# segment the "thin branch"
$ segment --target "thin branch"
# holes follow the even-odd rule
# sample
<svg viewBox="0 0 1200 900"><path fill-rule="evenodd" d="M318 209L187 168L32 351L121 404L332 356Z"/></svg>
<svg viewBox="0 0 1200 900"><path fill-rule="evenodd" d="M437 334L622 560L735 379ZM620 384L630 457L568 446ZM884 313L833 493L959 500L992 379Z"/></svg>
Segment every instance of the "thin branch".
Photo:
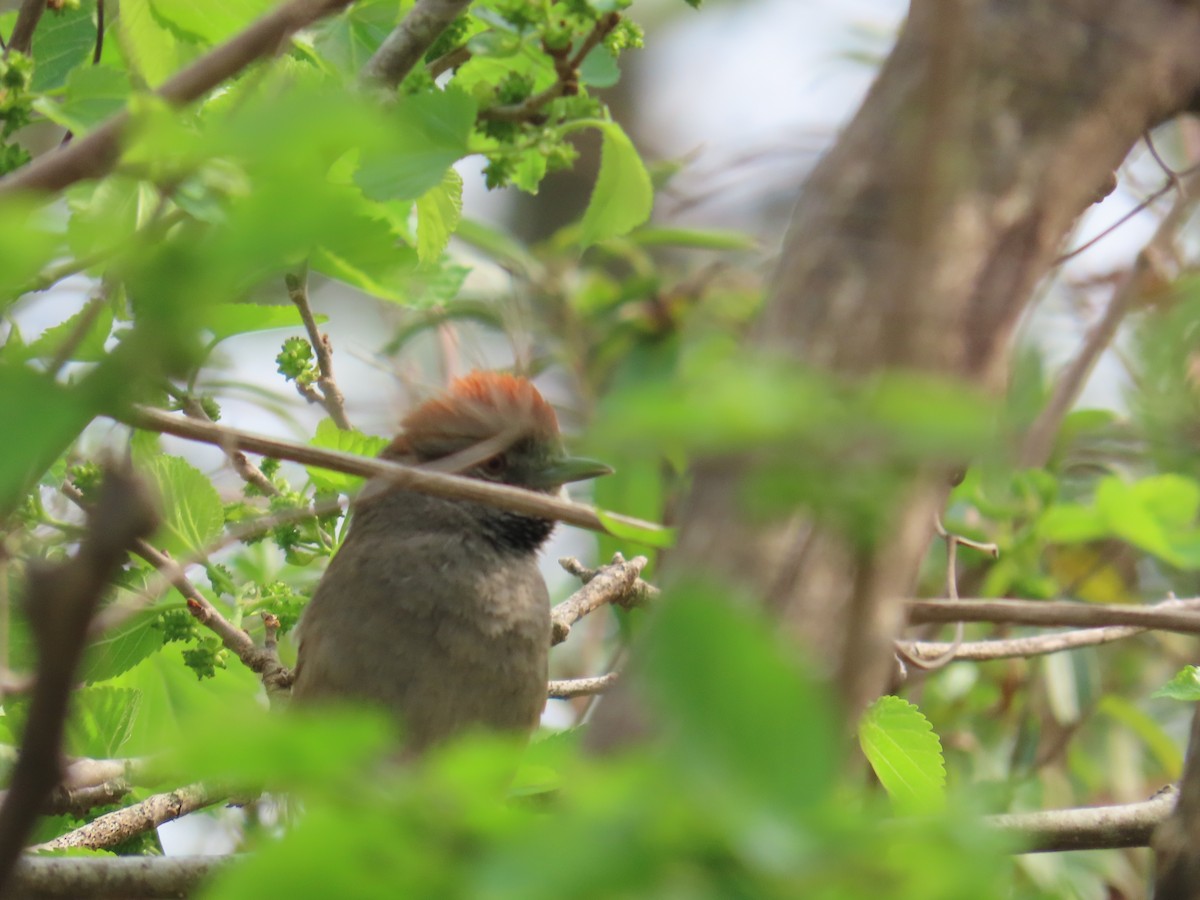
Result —
<svg viewBox="0 0 1200 900"><path fill-rule="evenodd" d="M219 637L224 647L231 651L249 668L260 676L269 695L274 694L290 686L292 678L290 670L281 663L277 653L256 645L250 635L230 622L221 613L191 582L182 568L175 561L142 538L133 543L133 551L165 575L184 597L188 611L203 625ZM84 506L84 497L73 485L64 484L62 488L64 494L75 503Z"/></svg>
<svg viewBox="0 0 1200 900"><path fill-rule="evenodd" d="M975 662L1016 658L1026 658L1108 643L1147 633L1147 628L1131 626L1106 626L1016 638L963 642L955 650L951 643L916 641L899 642L906 656L917 659L936 659L954 649L952 660ZM1200 610L1200 599L1185 600L1167 600L1148 608L1157 609L1189 609Z"/></svg>
<svg viewBox="0 0 1200 900"><path fill-rule="evenodd" d="M606 527L594 508L545 494L387 461L260 436L214 424L187 420L145 406L134 406L121 418L125 423L141 429L161 432L226 448L240 448L252 452L365 477L379 477L399 487L436 496L465 500L529 515L556 520L594 531L607 532ZM649 531L661 531L663 526L630 517L606 512L604 518Z"/></svg>
<svg viewBox="0 0 1200 900"><path fill-rule="evenodd" d="M1078 354L1060 375L1046 404L1031 426L1022 445L1019 460L1023 467L1042 467L1048 462L1063 421L1075 403L1100 357L1113 340L1125 317L1150 280L1159 274L1161 257L1167 253L1196 203L1196 190L1200 185L1200 173L1194 170L1180 189L1174 203L1151 239L1139 253L1131 269L1117 285L1099 322L1092 328ZM1169 181L1163 192L1173 187Z"/></svg>
<svg viewBox="0 0 1200 900"><path fill-rule="evenodd" d="M574 623L601 606L614 603L628 608L633 602L633 590L642 570L649 562L643 555L627 561L619 554L615 554L611 564L603 567L581 589L552 609L552 646L567 639Z"/></svg>
<svg viewBox="0 0 1200 900"><path fill-rule="evenodd" d="M171 857L132 856L89 858L44 858L25 856L18 865L12 882L13 896L49 898L120 897L130 900L137 898L175 898L189 896L213 873L230 864L232 858L227 856L193 856Z"/></svg>
<svg viewBox="0 0 1200 900"><path fill-rule="evenodd" d="M1120 805L996 815L988 817L986 821L999 830L1010 835L1022 845L1022 852L1058 852L1072 850L1112 849L1148 846L1155 827L1167 817L1174 805L1179 791L1169 785L1148 801Z"/></svg>
<svg viewBox="0 0 1200 900"><path fill-rule="evenodd" d="M47 6L47 0L23 0L10 38L5 51L5 55L14 51L28 54L32 47L32 39L37 26Z"/></svg>
<svg viewBox="0 0 1200 900"><path fill-rule="evenodd" d="M548 697L552 699L569 699L585 696L590 696L604 692L617 683L619 675L615 671L601 676L562 680L553 680L548 683Z"/></svg>
<svg viewBox="0 0 1200 900"><path fill-rule="evenodd" d="M43 813L50 815L70 814L79 817L85 816L87 812L99 806L111 805L119 801L132 790L132 786L124 780L113 780L94 785L72 789L60 787L55 790L43 808Z"/></svg>
<svg viewBox="0 0 1200 900"><path fill-rule="evenodd" d="M909 624L968 622L1005 623L1038 626L1055 626L1092 628L1119 625L1131 626L1183 633L1200 633L1200 613L1183 609L1164 609L1159 606L1142 606L1058 601L1005 600L917 600L908 602Z"/></svg>
<svg viewBox="0 0 1200 900"><path fill-rule="evenodd" d="M605 567L591 568L584 566L576 557L561 557L558 562L562 569L580 579L581 583L586 584L605 571ZM657 599L662 592L659 588L643 580L639 577L630 589L628 602L632 605L643 605Z"/></svg>
<svg viewBox="0 0 1200 900"><path fill-rule="evenodd" d="M472 58L472 54L468 47L464 45L448 52L429 63L427 67L428 74L435 79L446 72L459 67Z"/></svg>
<svg viewBox="0 0 1200 900"><path fill-rule="evenodd" d="M60 779L59 762L69 699L74 687L78 665L86 645L89 626L102 595L134 541L154 532L158 522L144 485L131 474L110 468L101 487L99 500L88 515L88 529L74 558L55 565L30 566L27 591L27 610L38 653L37 677L18 759L12 775L12 785L0 810L0 896L5 894L5 886L36 817Z"/></svg>
<svg viewBox="0 0 1200 900"><path fill-rule="evenodd" d="M351 431L351 425L346 415L344 397L334 378L331 342L327 334L320 332L311 309L308 294L307 267L299 273L290 273L284 277L290 299L299 311L317 359L319 375L316 383L320 393L306 394L303 388L312 386L296 381L297 387L309 402L317 402L323 406L339 429Z"/></svg>
<svg viewBox="0 0 1200 900"><path fill-rule="evenodd" d="M349 5L353 0L293 0L269 12L239 34L217 47L171 78L158 89L157 94L172 106L182 106L200 98L258 60L275 55L294 33ZM56 192L80 180L101 177L111 170L119 157L121 140L129 120L128 111L122 110L84 137L43 155L24 167L0 180L0 197L23 191Z"/></svg>
<svg viewBox="0 0 1200 900"><path fill-rule="evenodd" d="M170 792L153 795L141 802L101 816L74 830L30 849L37 850L60 850L70 848L107 849L114 847L138 835L155 829L161 825L225 799L225 795L214 793L201 784L193 784Z"/></svg>
<svg viewBox="0 0 1200 900"><path fill-rule="evenodd" d="M411 71L446 28L469 7L471 0L417 0L412 10L388 36L364 67L360 77L363 82L389 88L396 88Z"/></svg>
<svg viewBox="0 0 1200 900"><path fill-rule="evenodd" d="M245 453L235 449L228 449L225 456L232 467L241 479L255 487L265 496L279 496L281 491L263 472L259 467L249 460ZM182 409L185 415L200 421L212 423L212 419L204 409L201 403L194 396L188 395L183 398Z"/></svg>

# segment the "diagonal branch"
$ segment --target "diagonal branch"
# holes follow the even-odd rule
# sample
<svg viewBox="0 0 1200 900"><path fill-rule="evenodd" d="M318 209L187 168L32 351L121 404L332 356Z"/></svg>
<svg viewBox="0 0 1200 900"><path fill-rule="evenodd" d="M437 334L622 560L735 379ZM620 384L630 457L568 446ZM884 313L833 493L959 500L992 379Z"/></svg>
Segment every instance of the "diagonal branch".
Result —
<svg viewBox="0 0 1200 900"><path fill-rule="evenodd" d="M138 835L155 829L161 825L225 799L224 795L214 793L201 784L192 784L170 792L153 795L138 803L101 816L78 828L32 849L39 850L62 850L70 848L110 849Z"/></svg>
<svg viewBox="0 0 1200 900"><path fill-rule="evenodd" d="M23 0L10 38L5 51L5 55L14 51L28 54L32 47L32 41L34 33L47 5L47 0Z"/></svg>
<svg viewBox="0 0 1200 900"><path fill-rule="evenodd" d="M301 29L349 5L353 0L291 0L262 17L242 32L209 52L164 83L156 93L173 106L183 106L200 98L256 61L276 54L290 37ZM130 116L126 110L111 117L89 134L36 159L28 165L0 180L0 197L20 191L56 192L80 180L101 177L111 170L119 156L120 144Z"/></svg>
<svg viewBox="0 0 1200 900"><path fill-rule="evenodd" d="M646 557L640 555L627 562L618 552L610 565L601 568L581 589L552 609L552 645L560 643L568 638L573 624L602 605L614 603L629 606L635 599L635 590L641 572L648 562Z"/></svg>
<svg viewBox="0 0 1200 900"><path fill-rule="evenodd" d="M361 79L364 83L393 88L398 86L447 27L469 7L471 0L418 0L413 8L389 35L363 68Z"/></svg>
<svg viewBox="0 0 1200 900"><path fill-rule="evenodd" d="M180 418L150 407L134 406L121 419L131 426L211 444L224 449L235 448L360 476L382 478L399 487L432 495L464 500L558 521L595 531L607 532L607 527L594 508L545 494L387 461L260 436L214 424ZM659 532L663 526L635 518L606 512L605 519L628 525L635 529Z"/></svg>
<svg viewBox="0 0 1200 900"><path fill-rule="evenodd" d="M87 531L76 555L63 563L30 568L26 601L38 655L38 672L18 760L12 775L12 785L0 810L0 895L5 895L5 887L34 821L60 778L59 763L66 715L78 665L86 644L89 626L103 594L134 541L153 533L158 521L144 485L130 474L110 468L101 487L99 501L89 513Z"/></svg>
<svg viewBox="0 0 1200 900"><path fill-rule="evenodd" d="M311 386L297 379L295 383L302 395L311 402L316 402L323 406L339 429L348 430L352 428L346 414L344 397L333 376L332 345L328 336L320 331L312 311L308 295L307 267L299 273L286 275L285 281L289 296L300 314L316 356L318 367L317 390L310 394L305 392L305 388L312 390Z"/></svg>

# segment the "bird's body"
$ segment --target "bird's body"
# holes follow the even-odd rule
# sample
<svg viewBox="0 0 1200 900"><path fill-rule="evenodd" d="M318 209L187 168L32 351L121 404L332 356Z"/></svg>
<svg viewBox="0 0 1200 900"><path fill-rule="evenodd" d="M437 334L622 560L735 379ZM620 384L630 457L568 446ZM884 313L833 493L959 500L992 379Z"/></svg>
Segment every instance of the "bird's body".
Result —
<svg viewBox="0 0 1200 900"><path fill-rule="evenodd" d="M341 697L385 706L399 716L409 749L419 751L471 727L526 733L535 727L545 702L551 628L548 592L537 565L537 551L551 533L553 522L464 501L435 497L372 482L357 503L348 536L323 577L303 617L294 696L299 703ZM406 430L384 455L406 462L423 465L467 455L466 475L546 490L573 478L601 474L603 468L564 457L552 410L527 381L506 376L476 374L456 382L448 396L427 402L405 419ZM472 447L488 454L499 437L500 451L471 461Z"/></svg>

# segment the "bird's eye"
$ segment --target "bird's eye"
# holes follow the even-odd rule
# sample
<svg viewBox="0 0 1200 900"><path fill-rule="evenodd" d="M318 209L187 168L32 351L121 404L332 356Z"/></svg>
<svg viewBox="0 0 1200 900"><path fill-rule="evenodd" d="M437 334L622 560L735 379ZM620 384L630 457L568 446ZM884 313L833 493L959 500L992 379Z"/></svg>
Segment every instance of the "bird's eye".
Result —
<svg viewBox="0 0 1200 900"><path fill-rule="evenodd" d="M507 460L505 454L501 453L490 458L480 464L480 469L484 475L492 477L498 476L504 473L507 467Z"/></svg>

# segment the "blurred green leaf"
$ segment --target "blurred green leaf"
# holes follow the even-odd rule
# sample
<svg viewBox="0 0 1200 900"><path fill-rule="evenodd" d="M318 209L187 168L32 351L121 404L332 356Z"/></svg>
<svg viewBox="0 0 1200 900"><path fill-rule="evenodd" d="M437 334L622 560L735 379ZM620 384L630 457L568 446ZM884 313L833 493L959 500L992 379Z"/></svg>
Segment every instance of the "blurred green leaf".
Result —
<svg viewBox="0 0 1200 900"><path fill-rule="evenodd" d="M69 129L78 137L85 134L98 124L123 109L132 89L127 73L114 67L105 65L75 67L67 76L65 91L60 103L46 98L39 98L35 103L35 109L54 122Z"/></svg>
<svg viewBox="0 0 1200 900"><path fill-rule="evenodd" d="M122 49L131 69L151 88L155 88L177 71L191 54L185 43L159 16L154 0L122 0L117 25Z"/></svg>
<svg viewBox="0 0 1200 900"><path fill-rule="evenodd" d="M898 697L885 695L874 702L863 715L858 726L859 742L875 773L899 812L903 814L921 814L939 811L944 807L946 778L945 764L940 741L929 722L917 707Z"/></svg>
<svg viewBox="0 0 1200 900"><path fill-rule="evenodd" d="M618 517L606 511L597 509L597 515L608 532L615 537L656 548L664 548L672 546L676 537L676 529L661 527L652 529L639 526L622 520Z"/></svg>
<svg viewBox="0 0 1200 900"><path fill-rule="evenodd" d="M649 686L666 721L679 730L677 753L698 758L712 767L727 784L750 792L758 803L799 814L820 804L834 787L836 726L822 695L785 654L777 636L751 608L716 593L712 586L696 582L672 589L650 621L640 657Z"/></svg>
<svg viewBox="0 0 1200 900"><path fill-rule="evenodd" d="M1096 709L1128 728L1149 748L1165 774L1170 779L1179 779L1183 764L1183 756L1179 746L1155 719L1122 696L1112 693L1101 697ZM1200 693L1191 698L1175 695L1175 687L1182 687L1181 682L1186 681L1185 669L1152 696L1173 699L1200 699ZM1183 687L1178 693L1187 693L1187 688Z"/></svg>
<svg viewBox="0 0 1200 900"><path fill-rule="evenodd" d="M204 310L202 317L205 329L212 333L212 343L217 343L235 335L253 332L283 328L293 328L303 326L303 321L298 310L293 306L269 306L250 303L225 303ZM329 317L315 314L314 319L319 323L327 321Z"/></svg>
<svg viewBox="0 0 1200 900"><path fill-rule="evenodd" d="M65 739L67 752L71 755L104 759L117 757L122 747L128 740L139 711L141 695L134 689L106 686L92 686L73 692Z"/></svg>
<svg viewBox="0 0 1200 900"><path fill-rule="evenodd" d="M179 2L175 0L150 0L154 15L161 21L178 30L186 33L207 44L216 44L240 31L252 22L279 4L279 0L205 0L201 2Z"/></svg>
<svg viewBox="0 0 1200 900"><path fill-rule="evenodd" d="M384 120L391 130L391 145L383 152L372 149L365 152L355 180L367 196L377 200L400 199L415 200L443 181L447 168L471 151L467 142L475 119L476 103L470 96L454 88L406 97L387 113Z"/></svg>
<svg viewBox="0 0 1200 900"><path fill-rule="evenodd" d="M179 560L186 559L205 550L224 532L224 507L219 495L209 479L181 457L165 455L148 460L144 473L153 480L161 500L163 525L150 543Z"/></svg>
<svg viewBox="0 0 1200 900"><path fill-rule="evenodd" d="M722 250L755 250L758 244L751 236L735 231L705 230L648 226L636 229L629 234L629 240L643 246L672 246L699 249Z"/></svg>
<svg viewBox="0 0 1200 900"><path fill-rule="evenodd" d="M653 205L653 190L649 175L630 139L616 123L604 123L599 126L602 136L601 163L597 180L580 225L580 243L584 248L609 238L624 235L648 219Z"/></svg>
<svg viewBox="0 0 1200 900"><path fill-rule="evenodd" d="M34 341L12 354L3 353L14 361L23 361L31 359L54 359L69 340L77 342L67 358L74 361L97 362L105 357L105 346L113 325L112 308L106 305L94 316L86 307L59 324L48 328Z"/></svg>

